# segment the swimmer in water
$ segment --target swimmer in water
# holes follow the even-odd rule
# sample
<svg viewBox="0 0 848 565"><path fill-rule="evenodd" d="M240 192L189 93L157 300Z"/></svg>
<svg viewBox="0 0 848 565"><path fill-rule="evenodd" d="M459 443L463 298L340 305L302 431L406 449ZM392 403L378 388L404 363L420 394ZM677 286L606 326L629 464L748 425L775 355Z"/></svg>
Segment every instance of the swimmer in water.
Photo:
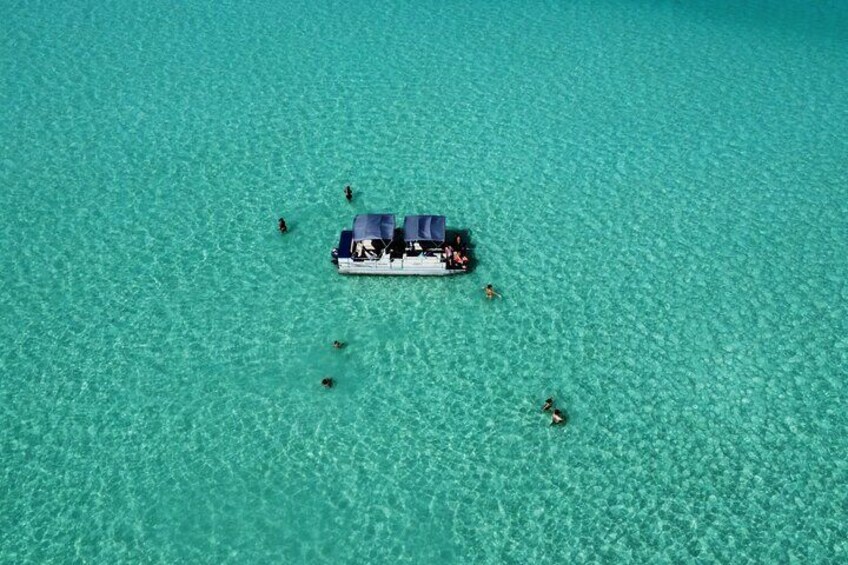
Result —
<svg viewBox="0 0 848 565"><path fill-rule="evenodd" d="M280 233L283 234L287 233L288 229L285 220L281 217L278 224Z"/></svg>
<svg viewBox="0 0 848 565"><path fill-rule="evenodd" d="M550 425L563 425L566 421L564 416L559 409L555 409L552 416L552 420Z"/></svg>
<svg viewBox="0 0 848 565"><path fill-rule="evenodd" d="M542 408L542 412L546 412L550 411L553 406L554 400L552 397L546 400Z"/></svg>
<svg viewBox="0 0 848 565"><path fill-rule="evenodd" d="M347 185L344 190L344 192L346 199L350 202L352 201L353 195L350 185Z"/></svg>
<svg viewBox="0 0 848 565"><path fill-rule="evenodd" d="M337 340L332 343L334 348L339 349L343 348L345 344L344 343Z"/></svg>
<svg viewBox="0 0 848 565"><path fill-rule="evenodd" d="M326 377L321 381L322 386L329 389L333 387L334 386L334 382L332 378Z"/></svg>
<svg viewBox="0 0 848 565"><path fill-rule="evenodd" d="M499 297L503 297L497 292L496 292L491 284L487 284L484 288L485 294L488 299L492 299L496 296Z"/></svg>

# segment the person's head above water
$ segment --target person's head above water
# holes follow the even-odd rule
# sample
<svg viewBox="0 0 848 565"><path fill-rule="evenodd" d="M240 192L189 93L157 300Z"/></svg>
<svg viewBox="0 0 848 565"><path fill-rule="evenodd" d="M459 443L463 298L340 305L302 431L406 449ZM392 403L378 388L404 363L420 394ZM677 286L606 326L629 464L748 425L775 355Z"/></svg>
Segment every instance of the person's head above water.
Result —
<svg viewBox="0 0 848 565"><path fill-rule="evenodd" d="M321 382L322 385L327 388L331 388L334 384L333 378L325 377Z"/></svg>
<svg viewBox="0 0 848 565"><path fill-rule="evenodd" d="M551 421L551 425L558 425L565 424L566 420L559 409L554 409Z"/></svg>

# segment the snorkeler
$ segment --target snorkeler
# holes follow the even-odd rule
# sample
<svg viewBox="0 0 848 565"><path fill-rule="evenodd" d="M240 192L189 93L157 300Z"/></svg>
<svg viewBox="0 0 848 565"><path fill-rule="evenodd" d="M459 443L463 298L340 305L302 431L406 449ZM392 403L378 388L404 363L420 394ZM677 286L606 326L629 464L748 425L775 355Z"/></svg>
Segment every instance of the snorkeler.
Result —
<svg viewBox="0 0 848 565"><path fill-rule="evenodd" d="M352 189L351 189L350 185L347 185L344 190L344 193L346 198L348 202L351 202L353 197Z"/></svg>
<svg viewBox="0 0 848 565"><path fill-rule="evenodd" d="M285 221L283 217L279 218L279 230L281 234L285 234L288 230L288 229Z"/></svg>
<svg viewBox="0 0 848 565"><path fill-rule="evenodd" d="M326 377L321 381L321 385L326 388L331 388L334 386L334 382L332 378Z"/></svg>
<svg viewBox="0 0 848 565"><path fill-rule="evenodd" d="M542 408L542 411L545 412L549 411L553 407L554 399L550 396L545 402Z"/></svg>

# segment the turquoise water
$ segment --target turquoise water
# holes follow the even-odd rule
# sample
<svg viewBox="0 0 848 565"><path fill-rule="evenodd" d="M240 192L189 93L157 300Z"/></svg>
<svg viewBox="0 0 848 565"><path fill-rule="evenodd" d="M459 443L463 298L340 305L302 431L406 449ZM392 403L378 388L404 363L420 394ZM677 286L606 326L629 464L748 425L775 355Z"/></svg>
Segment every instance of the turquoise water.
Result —
<svg viewBox="0 0 848 565"><path fill-rule="evenodd" d="M1 562L419 563L676 562L836 562L848 560L848 140L848 3L793 1L673 1L354 2L5 3L0 23L0 555ZM447 214L450 225L471 228L480 265L472 275L444 280L340 277L327 259L341 229L366 210ZM552 429L538 407L551 394L570 415L566 429ZM492 281L504 300L486 301L480 288ZM275 230L281 214L292 230L283 238ZM317 384L327 374L339 383L329 392ZM352 206L341 195L348 182L356 193Z"/></svg>

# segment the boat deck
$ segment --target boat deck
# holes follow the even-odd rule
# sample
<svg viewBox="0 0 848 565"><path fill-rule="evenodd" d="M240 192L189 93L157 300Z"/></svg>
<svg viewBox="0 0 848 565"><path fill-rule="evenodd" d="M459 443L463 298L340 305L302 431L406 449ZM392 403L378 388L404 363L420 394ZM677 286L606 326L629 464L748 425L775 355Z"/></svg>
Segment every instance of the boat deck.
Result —
<svg viewBox="0 0 848 565"><path fill-rule="evenodd" d="M387 247L379 240L370 241L363 249L353 242L353 230L343 230L340 235L338 247L334 252L334 261L342 272L350 274L411 274L415 275L458 274L472 271L475 263L471 244L469 230L445 230L445 244L434 245L423 243L417 246L418 251L411 251L405 242L403 229L395 229L391 243ZM446 266L443 256L444 245L452 245L458 234L461 238L464 254L469 260L465 267L453 264Z"/></svg>

